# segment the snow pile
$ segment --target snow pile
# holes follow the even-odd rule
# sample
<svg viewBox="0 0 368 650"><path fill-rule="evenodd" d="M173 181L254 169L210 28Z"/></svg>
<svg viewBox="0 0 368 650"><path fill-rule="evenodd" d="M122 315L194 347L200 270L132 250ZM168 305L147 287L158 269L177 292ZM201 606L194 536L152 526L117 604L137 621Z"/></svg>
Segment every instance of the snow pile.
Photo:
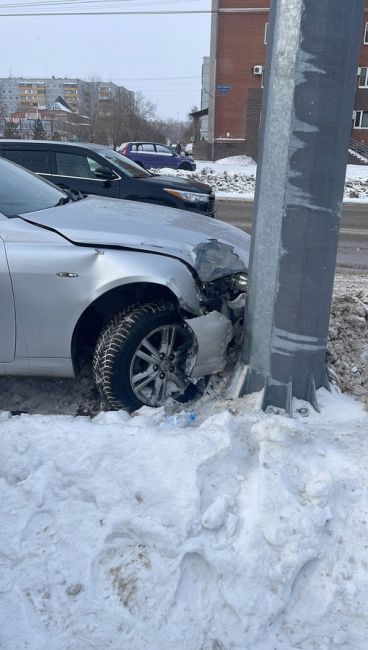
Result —
<svg viewBox="0 0 368 650"><path fill-rule="evenodd" d="M193 172L166 168L158 170L150 169L151 172L162 175L183 177L210 184L216 193L218 198L235 198L249 200L253 200L254 196L257 166L253 160L245 156L234 156L214 162L204 161L197 161L197 170ZM345 185L344 202L368 202L368 166L358 165L348 165Z"/></svg>
<svg viewBox="0 0 368 650"><path fill-rule="evenodd" d="M84 650L108 648L112 650L259 650L366 649L368 621L364 609L368 596L366 553L367 525L367 414L350 398L320 390L321 415L296 402L296 420L262 413L257 406L258 397L198 405L197 426L178 428L159 410L143 409L133 418L124 413L102 413L95 418L0 415L1 466L0 595L0 641L2 650ZM299 416L300 406L307 408L308 417Z"/></svg>
<svg viewBox="0 0 368 650"><path fill-rule="evenodd" d="M219 159L211 164L217 169L224 167L230 167L233 169L248 167L252 167L256 168L256 162L252 158L245 155L238 155L236 156L230 156L225 158ZM198 165L201 166L202 162L198 161Z"/></svg>

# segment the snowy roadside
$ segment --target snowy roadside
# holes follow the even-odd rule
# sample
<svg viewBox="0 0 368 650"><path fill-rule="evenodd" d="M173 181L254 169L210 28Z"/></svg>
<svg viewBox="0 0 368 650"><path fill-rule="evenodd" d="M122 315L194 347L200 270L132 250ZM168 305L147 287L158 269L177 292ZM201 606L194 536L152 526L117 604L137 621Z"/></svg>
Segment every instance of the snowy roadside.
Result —
<svg viewBox="0 0 368 650"><path fill-rule="evenodd" d="M192 426L183 429L165 416L163 410L142 409L134 418L123 412L102 413L93 419L64 416L9 416L3 412L0 418L1 469L0 590L0 640L2 650L194 650L365 650L368 624L366 606L368 598L367 547L368 454L367 413L352 398L320 390L320 416L302 403L295 403L295 420L261 412L257 394L241 400L204 401L197 405L197 417Z"/></svg>
<svg viewBox="0 0 368 650"><path fill-rule="evenodd" d="M80 405L81 395L66 382L58 396L56 380L48 386L34 379L30 394L10 382L6 395L6 378L2 378L0 414L0 568L0 648L13 650L209 650L366 650L368 583L367 559L368 441L368 414L361 402L335 392L319 391L320 415L305 403L294 400L294 419L261 412L258 394L242 399L229 399L220 384L193 406L192 418L145 408L132 417L123 412L101 412L95 418L64 415L10 415L3 403L18 391L19 404L43 411L48 404L58 412ZM334 332L329 349L331 364L349 391L366 385L368 295L364 278L337 276L331 325ZM87 391L88 379L81 384Z"/></svg>
<svg viewBox="0 0 368 650"><path fill-rule="evenodd" d="M214 162L208 161L196 161L197 167L195 173L183 170L173 170L168 168L157 170L150 170L162 175L177 176L194 179L210 184L213 188L218 199L225 199L253 201L254 197L256 171L257 167L253 160L245 156L234 156ZM348 165L345 184L344 202L368 203L368 166L360 165Z"/></svg>

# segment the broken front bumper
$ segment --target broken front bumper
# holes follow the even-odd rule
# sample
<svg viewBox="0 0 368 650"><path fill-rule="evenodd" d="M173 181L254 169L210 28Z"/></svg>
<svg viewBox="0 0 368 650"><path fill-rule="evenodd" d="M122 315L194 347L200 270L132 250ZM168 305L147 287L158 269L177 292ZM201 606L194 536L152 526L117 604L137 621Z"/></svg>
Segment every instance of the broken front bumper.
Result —
<svg viewBox="0 0 368 650"><path fill-rule="evenodd" d="M202 377L220 372L224 369L227 361L229 344L235 337L239 339L236 343L240 345L240 335L237 336L239 329L237 325L243 316L245 307L245 294L241 294L237 299L227 303L227 310L230 316L226 316L218 311L213 311L205 315L185 320L191 331L196 341L195 352L193 356L188 358L186 370L187 375L193 379L197 379Z"/></svg>

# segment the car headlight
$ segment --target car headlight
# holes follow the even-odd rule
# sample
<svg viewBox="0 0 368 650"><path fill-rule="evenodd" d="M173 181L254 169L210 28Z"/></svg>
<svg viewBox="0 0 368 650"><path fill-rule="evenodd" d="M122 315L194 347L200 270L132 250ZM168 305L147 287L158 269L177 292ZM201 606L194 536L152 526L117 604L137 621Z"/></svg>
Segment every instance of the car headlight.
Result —
<svg viewBox="0 0 368 650"><path fill-rule="evenodd" d="M245 292L247 288L247 284L248 280L247 275L244 273L238 273L232 276L231 277L231 284L234 289L239 291L240 292Z"/></svg>
<svg viewBox="0 0 368 650"><path fill-rule="evenodd" d="M210 195L201 193L181 191L173 189L165 188L164 187L164 191L176 197L183 201L191 203L206 203L209 201Z"/></svg>
<svg viewBox="0 0 368 650"><path fill-rule="evenodd" d="M247 277L246 273L241 272L232 275L220 278L211 282L202 284L202 296L204 302L212 302L220 299L233 300L239 295L246 292L247 288Z"/></svg>

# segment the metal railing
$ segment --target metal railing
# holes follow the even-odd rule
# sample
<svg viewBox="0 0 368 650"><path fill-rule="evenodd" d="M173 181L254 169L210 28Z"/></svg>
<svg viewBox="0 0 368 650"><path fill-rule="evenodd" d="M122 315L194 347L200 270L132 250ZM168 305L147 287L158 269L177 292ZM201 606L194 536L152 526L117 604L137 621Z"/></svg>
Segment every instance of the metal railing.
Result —
<svg viewBox="0 0 368 650"><path fill-rule="evenodd" d="M352 152L365 159L368 164L368 147L359 142L352 138L350 138L349 145L349 151Z"/></svg>

